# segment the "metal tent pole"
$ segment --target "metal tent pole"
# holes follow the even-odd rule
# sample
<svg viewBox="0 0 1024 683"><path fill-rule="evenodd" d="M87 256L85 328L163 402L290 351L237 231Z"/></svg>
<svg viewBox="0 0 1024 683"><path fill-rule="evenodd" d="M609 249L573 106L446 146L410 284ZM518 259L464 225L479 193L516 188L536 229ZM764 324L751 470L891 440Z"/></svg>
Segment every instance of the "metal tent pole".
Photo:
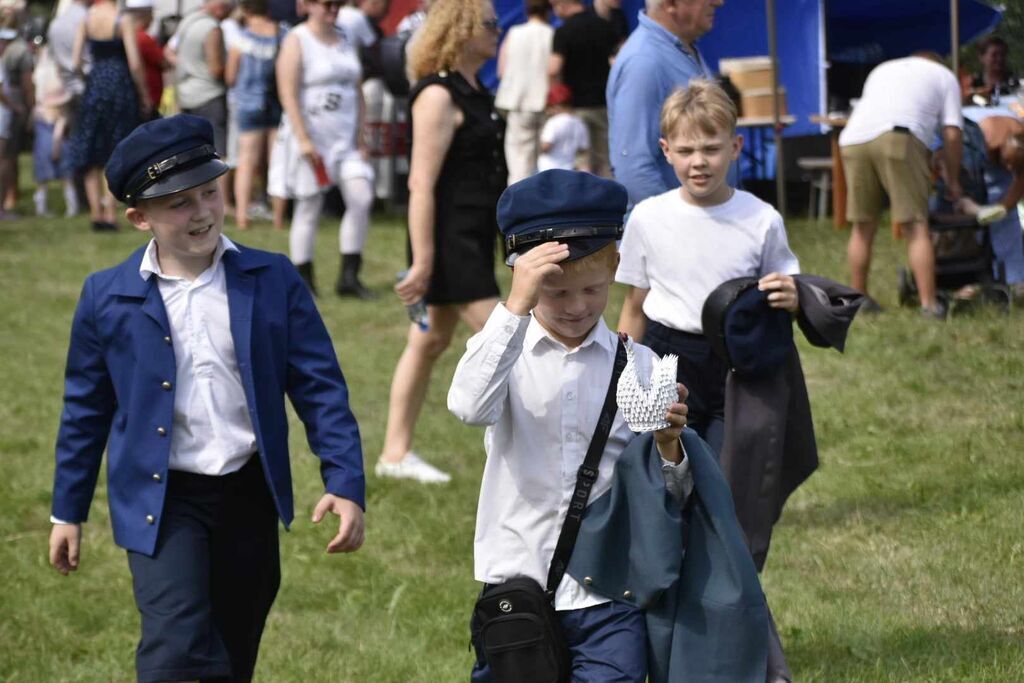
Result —
<svg viewBox="0 0 1024 683"><path fill-rule="evenodd" d="M766 0L767 24L771 68L774 142L775 150L776 199L778 211L785 217L786 212L785 179L782 128L780 124L781 114L778 93L779 82L776 13L776 5L775 0Z"/></svg>
<svg viewBox="0 0 1024 683"><path fill-rule="evenodd" d="M950 0L950 4L951 18L950 22L951 34L951 47L952 69L955 75L959 78L959 0Z"/></svg>

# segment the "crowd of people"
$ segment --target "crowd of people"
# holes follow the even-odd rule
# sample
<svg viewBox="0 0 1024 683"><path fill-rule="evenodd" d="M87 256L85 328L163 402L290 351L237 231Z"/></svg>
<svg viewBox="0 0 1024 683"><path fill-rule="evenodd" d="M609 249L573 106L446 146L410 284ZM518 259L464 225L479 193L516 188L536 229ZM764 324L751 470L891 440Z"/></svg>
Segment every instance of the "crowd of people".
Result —
<svg viewBox="0 0 1024 683"><path fill-rule="evenodd" d="M502 25L489 0L433 0L404 19L399 37L409 88L408 266L394 289L413 317L393 375L384 445L374 466L376 476L442 484L452 477L414 452L414 435L434 366L463 321L473 333L448 393L448 409L463 422L488 428L475 543L475 577L485 585L473 619L474 681L515 680L516 661L487 607L487 595L528 577L553 610L575 680L792 680L758 577L784 501L818 465L809 404L792 337L794 317L812 344L842 349L846 327L865 299L871 246L884 193L905 233L923 313L940 316L927 218L932 137L941 132L947 197L960 210L980 216L988 207L961 198L962 97L999 97L1007 77L986 45L985 71L962 91L952 73L928 54L889 62L875 69L840 141L850 183L852 289L801 273L781 216L771 205L736 187L733 173L743 145L735 102L715 81L695 42L712 28L720 0L648 0L631 35L617 0L526 0L526 22L510 28L499 50ZM321 466L326 491L314 521L333 511L342 521L328 551L354 551L362 544L365 481L360 440L343 377L315 303L314 244L327 190L336 187L343 201L336 294L364 300L376 295L359 280L379 172L370 153L369 120L383 108L382 22L387 0L301 0L301 21L285 21L266 0L206 0L181 16L154 17L153 0L68 0L66 8L19 53L9 28L0 28L10 132L34 112L38 211L46 213L46 184L61 179L71 214L81 176L94 231L116 230L118 201L129 224L154 237L119 267L89 277L74 321L55 479L51 560L64 574L77 568L80 532L111 425L111 501L115 538L128 552L144 629L137 660L140 680L251 679L262 628L280 582L275 523L293 516L282 395L294 402ZM647 428L614 400L624 366L640 391L655 376L660 356L677 358L665 403ZM983 126L990 163L1008 173L1003 203L1015 205L1023 192L1021 130L995 119ZM236 244L222 234L225 213L243 230L262 215L284 229L290 201L289 260ZM159 333L98 294L110 287L141 303L155 290L166 310ZM760 406L757 421L782 437L756 440L758 472L735 454L754 418L735 410L744 397ZM720 595L659 597L689 571L715 576ZM739 301L757 311L756 324L725 346L727 307ZM225 585L243 560L258 557L251 600ZM614 281L628 288L616 336L602 320ZM625 534L618 516L656 520L662 537ZM684 538L715 550L663 556L664 543ZM496 57L500 84L494 97L479 79L480 68ZM594 560L610 544L629 543L628 564ZM241 496L259 501L253 519L222 513ZM496 276L496 252L513 271L511 290L503 300ZM145 443L147 470L126 468L123 452ZM581 513L591 495L608 506L604 526ZM693 637L694 623L725 607L713 633ZM120 328L131 329L132 352L103 346ZM241 323L228 311L244 298L262 312ZM721 311L707 311L723 287L743 280ZM647 467L658 494L629 499L638 485ZM180 634L198 627L217 634L201 648ZM5 198L18 184L4 161L0 182ZM780 402L764 401L764 372ZM206 334L195 334L193 314L208 322ZM210 584L229 597L208 600ZM158 428L139 415L159 414Z"/></svg>

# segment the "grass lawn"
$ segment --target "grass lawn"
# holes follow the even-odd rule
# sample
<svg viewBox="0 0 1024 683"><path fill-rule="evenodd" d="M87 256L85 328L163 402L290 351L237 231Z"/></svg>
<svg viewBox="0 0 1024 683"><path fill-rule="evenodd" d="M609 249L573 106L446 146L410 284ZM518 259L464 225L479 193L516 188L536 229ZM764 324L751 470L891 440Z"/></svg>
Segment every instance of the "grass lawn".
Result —
<svg viewBox="0 0 1024 683"><path fill-rule="evenodd" d="M904 248L883 234L877 246L874 284L886 314L855 322L845 355L802 346L823 466L791 500L777 531L763 580L798 681L1024 681L1024 406L1024 316L983 311L941 325L895 306L895 273ZM46 555L54 441L61 404L63 366L72 312L85 275L124 259L144 238L135 231L93 235L85 218L0 222L0 564L4 585L0 603L0 681L134 681L133 654L139 627L125 554L112 543L103 477L85 531L81 569L68 579L48 568ZM291 533L281 533L283 585L265 631L257 678L263 681L466 681L470 662L467 622L476 589L472 576L473 523L482 464L482 431L463 426L444 409L447 385L466 337L464 329L437 369L417 435L417 450L455 476L443 489L368 478L367 543L355 556L326 556L323 550L332 530L311 525L308 515L322 488L295 416L291 438L298 515ZM381 447L391 373L408 327L401 304L388 291L405 259L403 222L379 215L366 253L366 281L383 295L372 304L338 299L329 291L337 272L336 221L325 221L316 249L321 311L333 336L362 430L368 470ZM790 239L806 271L845 280L845 233L796 219L789 223ZM247 234L228 229L229 236L252 246L287 252L286 234L261 223ZM606 318L614 326L623 292L617 290Z"/></svg>

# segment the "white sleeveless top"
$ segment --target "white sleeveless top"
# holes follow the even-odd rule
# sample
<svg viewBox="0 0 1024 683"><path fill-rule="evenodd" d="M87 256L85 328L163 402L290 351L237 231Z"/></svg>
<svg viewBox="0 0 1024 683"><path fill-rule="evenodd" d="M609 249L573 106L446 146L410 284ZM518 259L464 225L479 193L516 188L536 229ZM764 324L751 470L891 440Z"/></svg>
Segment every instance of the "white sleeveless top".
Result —
<svg viewBox="0 0 1024 683"><path fill-rule="evenodd" d="M495 104L497 108L512 111L541 113L545 109L548 87L547 71L554 31L548 24L535 21L528 21L510 28L505 39L506 58L504 72L496 94Z"/></svg>
<svg viewBox="0 0 1024 683"><path fill-rule="evenodd" d="M338 34L339 40L334 45L325 44L311 34L307 25L301 24L291 31L299 39L302 63L302 80L299 93L301 112L310 139L324 161L328 173L335 182L340 178L342 164L357 152L358 102L362 73L360 61L354 48ZM301 157L288 116L284 115L271 157L269 187L270 195L284 197L308 197L321 191L310 164Z"/></svg>

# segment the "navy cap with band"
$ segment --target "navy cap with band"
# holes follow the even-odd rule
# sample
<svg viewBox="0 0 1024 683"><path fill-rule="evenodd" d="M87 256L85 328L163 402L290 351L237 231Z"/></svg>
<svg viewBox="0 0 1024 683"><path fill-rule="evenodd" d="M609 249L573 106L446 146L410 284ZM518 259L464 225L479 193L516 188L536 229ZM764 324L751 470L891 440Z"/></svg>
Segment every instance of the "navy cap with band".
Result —
<svg viewBox="0 0 1024 683"><path fill-rule="evenodd" d="M135 129L116 146L105 168L106 177L111 193L120 201L133 207L139 200L164 196L192 188L210 181L227 172L228 166L219 159L214 147L213 127L207 120L186 113L145 123Z"/></svg>
<svg viewBox="0 0 1024 683"><path fill-rule="evenodd" d="M623 220L628 198L625 188L619 183L583 172L555 169L541 172L508 187L500 197L497 207L497 222L503 234L508 255L508 265L512 265L517 256L542 243L554 241L566 244L569 248L569 260L576 260L592 253L621 238Z"/></svg>

